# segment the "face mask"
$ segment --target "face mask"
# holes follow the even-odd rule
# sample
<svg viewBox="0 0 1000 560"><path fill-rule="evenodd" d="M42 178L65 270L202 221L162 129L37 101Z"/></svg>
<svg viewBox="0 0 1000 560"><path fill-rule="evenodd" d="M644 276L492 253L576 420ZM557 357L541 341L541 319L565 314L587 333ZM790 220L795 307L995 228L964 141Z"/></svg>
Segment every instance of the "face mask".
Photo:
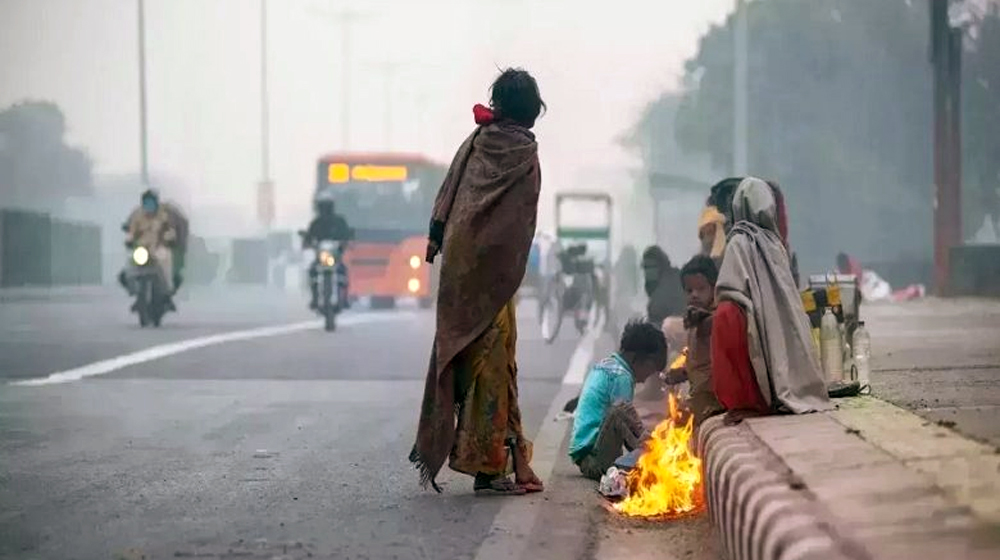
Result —
<svg viewBox="0 0 1000 560"><path fill-rule="evenodd" d="M142 203L143 210L148 213L154 213L158 210L158 205L156 201L150 200L144 200Z"/></svg>

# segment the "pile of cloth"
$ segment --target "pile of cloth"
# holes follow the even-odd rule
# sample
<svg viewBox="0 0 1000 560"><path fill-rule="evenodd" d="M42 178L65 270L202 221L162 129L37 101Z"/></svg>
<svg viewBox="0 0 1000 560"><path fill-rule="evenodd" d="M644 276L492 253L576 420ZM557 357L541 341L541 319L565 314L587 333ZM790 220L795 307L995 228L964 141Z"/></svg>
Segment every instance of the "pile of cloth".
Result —
<svg viewBox="0 0 1000 560"><path fill-rule="evenodd" d="M926 295L926 287L922 284L913 284L895 291L889 283L872 270L863 268L858 260L844 253L840 253L837 258L838 271L842 274L853 274L859 279L859 287L863 301L870 302L886 301L899 302L922 298Z"/></svg>

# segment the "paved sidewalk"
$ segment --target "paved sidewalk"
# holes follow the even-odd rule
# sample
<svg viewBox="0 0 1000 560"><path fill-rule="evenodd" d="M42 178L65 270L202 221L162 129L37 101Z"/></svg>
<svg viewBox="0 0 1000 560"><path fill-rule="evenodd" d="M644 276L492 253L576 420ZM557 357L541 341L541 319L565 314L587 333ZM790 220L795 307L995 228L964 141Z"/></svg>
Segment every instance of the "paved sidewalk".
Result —
<svg viewBox="0 0 1000 560"><path fill-rule="evenodd" d="M931 298L902 305L878 305L862 306L862 312L872 334L873 362L872 384L875 395L930 420L952 427L968 437L1000 447L1000 300L944 300Z"/></svg>

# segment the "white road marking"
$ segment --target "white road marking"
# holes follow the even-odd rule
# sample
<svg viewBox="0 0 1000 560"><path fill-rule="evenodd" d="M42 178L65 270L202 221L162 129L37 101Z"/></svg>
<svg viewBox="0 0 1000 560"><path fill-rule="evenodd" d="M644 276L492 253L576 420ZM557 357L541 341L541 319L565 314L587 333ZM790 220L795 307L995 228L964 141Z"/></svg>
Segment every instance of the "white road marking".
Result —
<svg viewBox="0 0 1000 560"><path fill-rule="evenodd" d="M105 374L125 368L201 348L239 341L284 335L323 327L323 320L312 320L303 322L224 333L159 345L139 351L96 362L69 370L53 373L43 378L25 380L10 383L17 386L40 386L72 382L86 378ZM338 321L338 326L347 326L378 322L397 320L415 316L411 313L354 314L341 317Z"/></svg>
<svg viewBox="0 0 1000 560"><path fill-rule="evenodd" d="M563 385L583 385L583 380L587 375L587 371L590 367L590 363L594 358L594 347L597 343L597 340L604 331L604 326L606 319L601 315L595 323L593 328L587 330L573 352L573 356L569 360L569 366L566 370L566 374L563 378Z"/></svg>
<svg viewBox="0 0 1000 560"><path fill-rule="evenodd" d="M564 385L569 384L582 385L589 366L593 358L595 344L603 329L603 320L593 329L587 331L582 338L571 357L570 363L562 382Z"/></svg>
<svg viewBox="0 0 1000 560"><path fill-rule="evenodd" d="M532 468L543 481L550 479L559 455L566 434L572 423L560 421L556 417L568 400L578 395L593 356L595 344L605 325L602 319L581 338L572 356L561 386L542 421L541 426L533 444ZM539 494L512 498L504 504L495 518L488 535L478 550L474 560L516 560L522 558L527 548L538 514L538 509L544 502L545 492Z"/></svg>

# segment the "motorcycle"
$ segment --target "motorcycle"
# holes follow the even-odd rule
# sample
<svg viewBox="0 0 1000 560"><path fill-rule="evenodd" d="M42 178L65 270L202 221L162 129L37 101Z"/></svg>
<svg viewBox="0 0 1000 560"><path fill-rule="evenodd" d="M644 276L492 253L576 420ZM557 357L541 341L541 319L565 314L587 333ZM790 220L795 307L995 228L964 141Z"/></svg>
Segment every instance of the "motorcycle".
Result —
<svg viewBox="0 0 1000 560"><path fill-rule="evenodd" d="M317 272L315 281L319 283L319 291L320 299L316 310L324 319L324 329L330 333L336 330L336 316L347 307L347 270L343 260L344 242L329 240L322 240L315 244L315 255L314 266ZM305 236L307 232L299 231L300 236Z"/></svg>
<svg viewBox="0 0 1000 560"><path fill-rule="evenodd" d="M162 272L153 251L143 245L130 246L131 252L129 262L125 272L126 287L135 299L132 309L139 317L140 327L144 328L148 326L159 327L166 312L168 295L166 282L162 276Z"/></svg>
<svg viewBox="0 0 1000 560"><path fill-rule="evenodd" d="M598 309L598 281L595 270L595 263L590 259L583 258L586 252L586 245L570 246L558 254L560 269L544 283L541 296L539 313L543 339L550 344L556 339L559 333L564 315L568 312L572 314L575 326L580 335L585 334L589 326L595 322Z"/></svg>

